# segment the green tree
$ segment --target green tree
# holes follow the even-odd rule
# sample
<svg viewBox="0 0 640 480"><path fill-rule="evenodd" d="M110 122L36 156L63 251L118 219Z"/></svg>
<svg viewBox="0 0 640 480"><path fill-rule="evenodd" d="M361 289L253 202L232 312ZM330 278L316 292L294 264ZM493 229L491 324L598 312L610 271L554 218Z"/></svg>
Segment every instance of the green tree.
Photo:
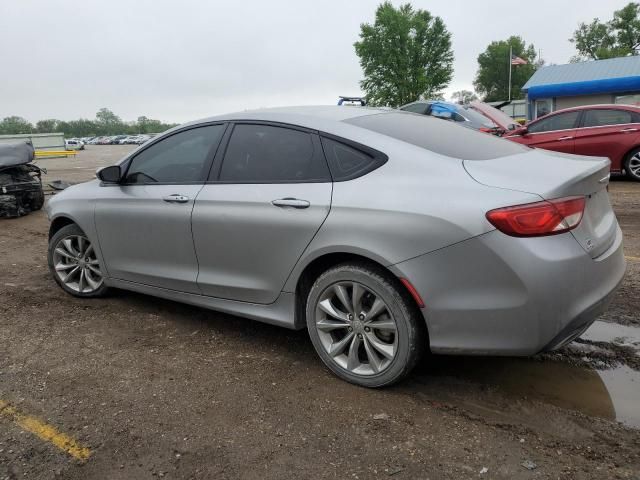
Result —
<svg viewBox="0 0 640 480"><path fill-rule="evenodd" d="M4 118L0 123L0 134L25 134L32 133L34 129L33 125L25 119L21 117L17 116L10 116Z"/></svg>
<svg viewBox="0 0 640 480"><path fill-rule="evenodd" d="M632 2L621 9L613 13L613 19L608 22L601 22L597 17L589 23L580 23L569 42L575 43L579 56L572 57L571 61L597 60L630 55L637 55L640 42L640 4Z"/></svg>
<svg viewBox="0 0 640 480"><path fill-rule="evenodd" d="M473 101L478 99L478 97L473 91L465 90L462 90L451 93L451 97L452 101L462 104L467 104Z"/></svg>
<svg viewBox="0 0 640 480"><path fill-rule="evenodd" d="M438 93L449 84L453 73L453 53L451 47L451 35L440 17L435 17L425 10L414 10L410 4L401 5L397 10L390 2L384 2L377 8L374 24L361 24L360 40L354 44L365 77L360 83L370 105L389 106L396 107L416 100L421 97L430 97Z"/></svg>
<svg viewBox="0 0 640 480"><path fill-rule="evenodd" d="M37 122L35 126L35 130L39 133L51 133L58 132L60 121L56 119L44 119L46 120L41 120Z"/></svg>
<svg viewBox="0 0 640 480"><path fill-rule="evenodd" d="M526 65L511 66L511 99L525 98L521 89L542 62L536 63L536 52L533 44L527 45L520 36L512 36L505 40L491 42L478 58L478 69L474 83L475 90L482 95L485 101L494 101L507 100L509 90L510 46L514 55L521 58L528 62Z"/></svg>

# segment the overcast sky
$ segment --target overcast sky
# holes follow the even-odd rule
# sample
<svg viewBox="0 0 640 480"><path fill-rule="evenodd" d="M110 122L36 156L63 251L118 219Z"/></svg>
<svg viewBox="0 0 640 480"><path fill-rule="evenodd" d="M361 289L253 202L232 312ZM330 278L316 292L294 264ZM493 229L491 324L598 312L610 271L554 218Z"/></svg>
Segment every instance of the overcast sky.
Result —
<svg viewBox="0 0 640 480"><path fill-rule="evenodd" d="M254 0L107 0L103 1L39 0L1 0L0 13L0 118L17 114L33 121L45 118L73 119L92 118L100 107L107 107L127 121L142 115L178 123L215 114L260 107L308 104L335 104L339 95L358 95L362 73L353 47L361 22L372 22L379 0ZM534 44L548 63L566 63L575 52L568 40L578 23L597 17L609 20L613 11L625 5L628 0L537 0L533 2L485 0L413 0L412 5L442 17L453 37L455 77L446 92L471 88L477 65L477 56L491 41L517 34Z"/></svg>

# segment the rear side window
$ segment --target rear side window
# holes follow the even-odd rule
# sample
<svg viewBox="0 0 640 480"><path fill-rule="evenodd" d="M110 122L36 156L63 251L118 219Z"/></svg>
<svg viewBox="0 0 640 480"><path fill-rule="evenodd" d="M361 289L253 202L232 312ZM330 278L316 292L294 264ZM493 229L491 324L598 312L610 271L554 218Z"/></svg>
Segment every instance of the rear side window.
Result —
<svg viewBox="0 0 640 480"><path fill-rule="evenodd" d="M322 146L330 167L332 177L334 181L344 181L356 178L366 174L382 165L388 159L385 155L371 150L348 145L340 141L325 137L322 137Z"/></svg>
<svg viewBox="0 0 640 480"><path fill-rule="evenodd" d="M132 184L177 183L187 183L202 182L206 176L205 170L210 166L208 161L213 155L221 139L225 125L210 125L179 132L161 140L147 148L133 158L127 172L125 183Z"/></svg>
<svg viewBox="0 0 640 480"><path fill-rule="evenodd" d="M458 159L477 160L483 160L528 152L529 148L514 142L468 128L454 122L444 121L428 116L411 115L403 112L394 112L365 115L348 119L343 122L364 128L406 142L442 155Z"/></svg>
<svg viewBox="0 0 640 480"><path fill-rule="evenodd" d="M631 112L623 110L605 109L594 109L585 111L584 123L583 127L589 127L624 124L635 122Z"/></svg>
<svg viewBox="0 0 640 480"><path fill-rule="evenodd" d="M571 129L576 127L577 120L581 111L573 111L543 118L529 125L527 130L531 133L535 133L551 131Z"/></svg>
<svg viewBox="0 0 640 480"><path fill-rule="evenodd" d="M331 181L329 171L321 152L314 145L313 134L289 128L258 124L239 124L235 126L227 147L220 174L220 181L235 183L274 183Z"/></svg>

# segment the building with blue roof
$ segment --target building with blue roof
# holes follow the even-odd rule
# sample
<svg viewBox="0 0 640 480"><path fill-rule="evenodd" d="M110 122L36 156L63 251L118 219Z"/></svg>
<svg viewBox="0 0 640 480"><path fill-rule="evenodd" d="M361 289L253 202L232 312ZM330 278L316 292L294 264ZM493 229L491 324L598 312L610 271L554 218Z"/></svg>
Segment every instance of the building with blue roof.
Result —
<svg viewBox="0 0 640 480"><path fill-rule="evenodd" d="M640 105L640 56L629 56L625 57L561 65L553 65L541 68L535 72L522 88L526 95L528 106L528 120L534 119L553 111L582 105L615 103Z"/></svg>

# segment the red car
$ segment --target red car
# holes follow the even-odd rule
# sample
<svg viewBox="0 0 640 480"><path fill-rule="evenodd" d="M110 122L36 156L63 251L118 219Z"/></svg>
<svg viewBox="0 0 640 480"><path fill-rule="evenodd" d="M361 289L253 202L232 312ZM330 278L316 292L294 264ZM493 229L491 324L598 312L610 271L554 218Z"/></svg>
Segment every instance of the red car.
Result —
<svg viewBox="0 0 640 480"><path fill-rule="evenodd" d="M518 129L505 133L504 138L533 147L575 154L608 157L611 162L611 173L622 173L623 169L633 180L640 181L640 107L628 105L590 105L560 110L537 119Z"/></svg>

